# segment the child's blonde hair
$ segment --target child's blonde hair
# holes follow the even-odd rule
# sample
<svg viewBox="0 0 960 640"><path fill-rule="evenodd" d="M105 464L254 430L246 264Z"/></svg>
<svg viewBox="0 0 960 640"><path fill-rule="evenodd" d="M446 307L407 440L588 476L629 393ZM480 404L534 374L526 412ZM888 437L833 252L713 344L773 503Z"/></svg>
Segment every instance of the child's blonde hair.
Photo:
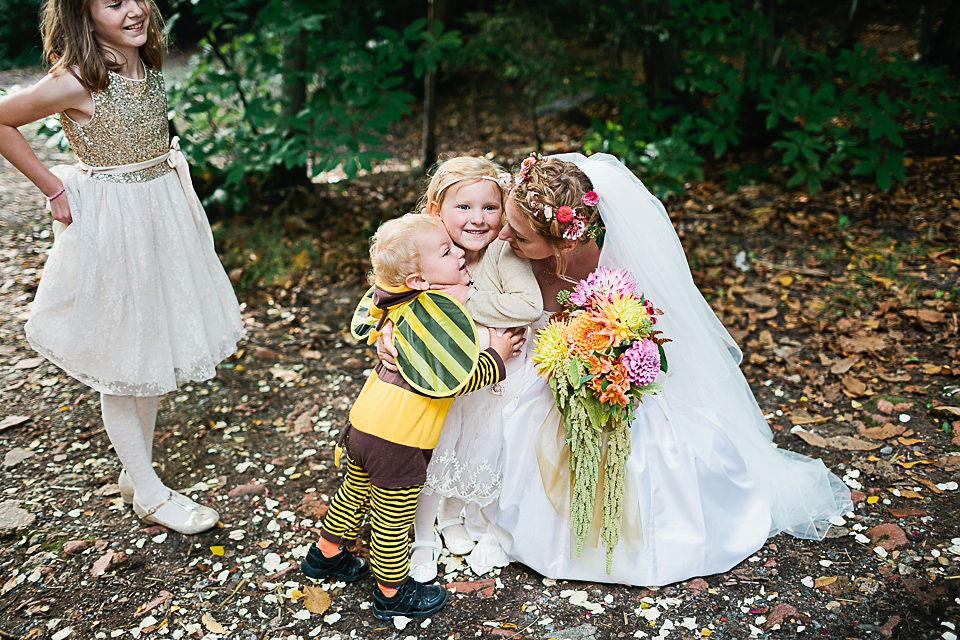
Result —
<svg viewBox="0 0 960 640"><path fill-rule="evenodd" d="M97 43L93 35L93 25L89 8L94 0L46 0L41 13L41 32L43 44L43 56L46 63L50 65L50 73L57 74L67 71L73 73L90 92L100 92L108 86L108 70L119 71L121 63L106 56ZM153 0L138 0L151 11L147 29L147 41L139 50L140 57L146 66L158 70L162 68L163 56L166 46L162 16Z"/></svg>
<svg viewBox="0 0 960 640"><path fill-rule="evenodd" d="M451 186L458 183L471 184L484 180L489 180L498 185L500 193L501 207L505 204L505 198L510 189L511 181L510 175L499 165L483 157L459 156L444 161L438 165L430 178L424 194L417 206L417 211L429 214L430 204L437 209L441 207L445 196Z"/></svg>
<svg viewBox="0 0 960 640"><path fill-rule="evenodd" d="M404 285L407 277L420 272L420 257L418 239L424 232L433 229L445 229L441 220L437 217L423 213L409 213L401 217L387 221L380 226L371 240L370 257L372 265L371 282L376 284L397 287Z"/></svg>

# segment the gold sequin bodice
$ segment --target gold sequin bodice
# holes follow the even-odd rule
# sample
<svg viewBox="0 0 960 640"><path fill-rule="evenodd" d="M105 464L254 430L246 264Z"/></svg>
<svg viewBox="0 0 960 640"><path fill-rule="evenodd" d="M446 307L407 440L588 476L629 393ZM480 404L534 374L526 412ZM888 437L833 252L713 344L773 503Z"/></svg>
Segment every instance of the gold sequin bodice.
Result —
<svg viewBox="0 0 960 640"><path fill-rule="evenodd" d="M59 114L64 133L71 147L81 161L93 167L117 166L142 162L162 155L169 150L169 137L165 89L161 71L146 68L145 79L133 80L110 71L108 85L103 91L91 93L95 106L93 117L81 126L64 113ZM133 172L116 174L93 173L97 179L114 182L145 182L161 176L172 169L163 163L153 167Z"/></svg>

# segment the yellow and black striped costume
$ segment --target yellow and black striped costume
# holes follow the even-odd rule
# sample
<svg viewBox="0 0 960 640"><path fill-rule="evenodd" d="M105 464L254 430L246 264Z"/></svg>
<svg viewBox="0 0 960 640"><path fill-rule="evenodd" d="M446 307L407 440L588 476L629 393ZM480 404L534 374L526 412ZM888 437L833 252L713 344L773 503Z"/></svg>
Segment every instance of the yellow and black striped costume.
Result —
<svg viewBox="0 0 960 640"><path fill-rule="evenodd" d="M376 580L385 587L397 587L405 583L409 569L409 549L408 530L414 519L417 498L426 478L426 467L454 396L467 393L504 379L504 363L492 348L479 353L475 326L460 302L442 292L374 287L363 298L350 326L355 336L373 341L387 318L394 322L394 344L401 356L396 359L400 374L388 371L380 363L368 379L353 406L343 440L347 450L347 475L332 501L321 528L323 537L338 544L356 538L366 512L371 512L371 563Z"/></svg>

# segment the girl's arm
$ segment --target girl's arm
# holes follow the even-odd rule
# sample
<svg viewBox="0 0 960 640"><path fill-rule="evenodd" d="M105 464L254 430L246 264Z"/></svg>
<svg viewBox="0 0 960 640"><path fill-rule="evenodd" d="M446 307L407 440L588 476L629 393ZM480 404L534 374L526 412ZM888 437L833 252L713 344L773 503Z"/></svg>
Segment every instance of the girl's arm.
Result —
<svg viewBox="0 0 960 640"><path fill-rule="evenodd" d="M91 117L93 110L92 98L86 88L71 73L47 74L33 86L0 99L0 153L29 179L47 196L51 196L63 189L63 184L39 159L17 128L58 112L70 109ZM50 202L53 217L67 225L72 221L67 198L60 196Z"/></svg>
<svg viewBox="0 0 960 640"><path fill-rule="evenodd" d="M517 257L505 242L496 240L487 248L488 253L495 251L494 255L485 255L482 260L494 260L477 269L474 284L468 293L466 306L476 323L490 327L505 328L527 325L539 319L543 312L543 300L539 286L528 261Z"/></svg>

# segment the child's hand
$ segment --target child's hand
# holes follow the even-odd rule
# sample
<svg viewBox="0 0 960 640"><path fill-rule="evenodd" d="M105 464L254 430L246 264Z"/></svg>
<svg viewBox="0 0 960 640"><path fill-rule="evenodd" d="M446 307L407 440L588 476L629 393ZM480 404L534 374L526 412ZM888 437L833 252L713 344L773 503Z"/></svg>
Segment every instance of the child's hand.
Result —
<svg viewBox="0 0 960 640"><path fill-rule="evenodd" d="M394 326L392 321L388 320L384 323L376 343L377 354L386 369L395 372L399 370L395 363L398 353L393 344L393 340L392 335Z"/></svg>
<svg viewBox="0 0 960 640"><path fill-rule="evenodd" d="M51 213L54 219L66 225L72 224L72 217L66 192L50 201L50 205Z"/></svg>
<svg viewBox="0 0 960 640"><path fill-rule="evenodd" d="M501 335L495 328L488 328L490 339L490 347L494 349L501 357L501 359L505 362L516 356L520 355L525 340L524 335L524 328L505 329Z"/></svg>
<svg viewBox="0 0 960 640"><path fill-rule="evenodd" d="M439 290L449 294L458 300L462 304L466 304L466 298L469 287L463 284L457 284L453 285L431 285L431 289L435 290Z"/></svg>

